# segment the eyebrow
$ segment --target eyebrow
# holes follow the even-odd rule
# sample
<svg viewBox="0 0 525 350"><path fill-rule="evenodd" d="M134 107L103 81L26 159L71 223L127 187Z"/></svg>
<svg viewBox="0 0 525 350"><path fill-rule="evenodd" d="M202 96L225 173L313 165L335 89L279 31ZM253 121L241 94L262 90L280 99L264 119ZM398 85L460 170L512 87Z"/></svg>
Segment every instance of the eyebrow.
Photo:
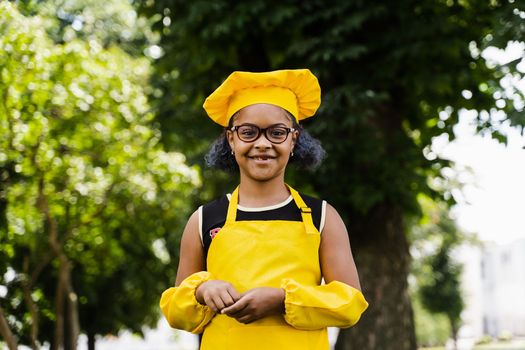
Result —
<svg viewBox="0 0 525 350"><path fill-rule="evenodd" d="M261 129L265 129L268 128L281 126L287 128L293 128L293 125L289 127L284 123L278 123L272 124L268 126L265 128L263 128L256 124L252 123L243 123L236 126L242 126L246 125L255 126Z"/></svg>

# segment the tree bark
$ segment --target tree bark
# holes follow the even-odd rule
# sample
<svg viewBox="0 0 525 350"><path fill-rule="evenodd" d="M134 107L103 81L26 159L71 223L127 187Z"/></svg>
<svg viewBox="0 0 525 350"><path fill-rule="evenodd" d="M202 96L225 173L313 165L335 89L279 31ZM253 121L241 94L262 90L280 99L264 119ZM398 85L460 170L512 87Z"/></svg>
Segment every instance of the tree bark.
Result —
<svg viewBox="0 0 525 350"><path fill-rule="evenodd" d="M39 195L37 205L40 210L44 215L46 219L49 245L54 254L58 257L59 263L55 299L55 311L56 317L53 341L51 344L51 350L58 350L63 348L72 349L76 349L78 338L80 331L77 301L77 297L74 291L71 280L71 263L67 257L63 250L63 243L70 232L65 232L65 237L59 238L59 232L58 225L55 219L51 214L47 198L43 191L44 187L44 181L42 176L39 182ZM63 322L66 317L68 322Z"/></svg>
<svg viewBox="0 0 525 350"><path fill-rule="evenodd" d="M336 345L335 350L375 350L380 349L413 350L417 348L414 328L412 307L408 292L408 283L407 279L410 265L410 258L407 239L405 235L402 212L397 207L384 204L373 209L364 220L356 220L360 223L349 226L350 237L364 295L370 305L357 325L349 329L341 330Z"/></svg>
<svg viewBox="0 0 525 350"><path fill-rule="evenodd" d="M55 350L63 348L67 350L72 349L76 349L80 330L77 303L77 298L72 287L71 280L71 263L67 258L64 253L60 252L59 257L60 264L59 267L59 277L57 283L57 287L55 305L56 318L55 329Z"/></svg>
<svg viewBox="0 0 525 350"><path fill-rule="evenodd" d="M65 318L67 321L65 332L66 336L64 341L65 343L65 349L69 349L74 350L77 348L78 337L80 333L80 328L78 310L77 296L73 288L71 280L71 270L70 266L71 264L68 260L68 266L66 280L66 289L67 293L66 298L66 311L67 313Z"/></svg>
<svg viewBox="0 0 525 350"><path fill-rule="evenodd" d="M48 237L49 246L51 250L59 259L58 276L56 285L55 298L55 315L56 317L53 338L51 342L51 350L57 350L62 349L64 336L63 332L64 330L64 311L64 301L66 274L65 272L67 267L62 257L62 248L59 241L58 224L51 214L48 201L44 191L44 179L42 175L39 180L39 193L37 201L37 206L42 214L44 215L46 224L46 230Z"/></svg>
<svg viewBox="0 0 525 350"><path fill-rule="evenodd" d="M451 332L453 343L453 349L456 350L458 349L457 344L459 327L457 325L455 321L452 317L449 317L449 321L451 328Z"/></svg>
<svg viewBox="0 0 525 350"><path fill-rule="evenodd" d="M30 336L31 348L34 350L39 350L38 338L39 318L38 308L31 295L31 283L29 269L29 258L27 255L24 259L23 270L24 268L24 278L21 282L25 302L31 316L31 327Z"/></svg>
<svg viewBox="0 0 525 350"><path fill-rule="evenodd" d="M10 177L10 173L7 167L0 168L0 229L7 230L7 207L8 203L6 198L6 194L8 186L8 182ZM3 309L0 305L0 334L5 342L9 350L16 350L18 346L17 341L10 328Z"/></svg>
<svg viewBox="0 0 525 350"><path fill-rule="evenodd" d="M0 305L0 334L3 338L9 350L16 350L18 346L17 344L17 340L13 334L9 326L6 318L4 312L3 307L2 309Z"/></svg>
<svg viewBox="0 0 525 350"><path fill-rule="evenodd" d="M95 350L95 346L96 342L95 334L93 333L88 333L88 350Z"/></svg>
<svg viewBox="0 0 525 350"><path fill-rule="evenodd" d="M38 329L39 321L38 308L32 298L30 288L29 290L28 284L24 281L22 289L23 288L24 299L30 313L31 317L31 327L30 336L31 348L34 350L39 350L38 339Z"/></svg>
<svg viewBox="0 0 525 350"><path fill-rule="evenodd" d="M65 274L64 267L61 260L59 268L57 284L55 298L55 314L56 316L54 334L54 340L52 344L51 350L58 350L63 349L64 339L64 306L65 302L64 298L65 290Z"/></svg>

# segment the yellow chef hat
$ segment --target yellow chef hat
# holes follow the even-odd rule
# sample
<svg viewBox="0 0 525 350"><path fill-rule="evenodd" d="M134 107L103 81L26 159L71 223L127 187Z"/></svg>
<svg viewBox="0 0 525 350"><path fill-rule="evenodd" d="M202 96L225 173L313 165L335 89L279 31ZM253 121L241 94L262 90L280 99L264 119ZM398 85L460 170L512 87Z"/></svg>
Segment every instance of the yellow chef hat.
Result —
<svg viewBox="0 0 525 350"><path fill-rule="evenodd" d="M203 107L211 119L222 126L227 126L232 115L241 109L252 104L263 103L272 104L281 107L291 113L298 121L313 116L320 105L320 86L316 77L307 69L296 69L294 70L280 70L260 73L237 71L233 72L205 101Z"/></svg>

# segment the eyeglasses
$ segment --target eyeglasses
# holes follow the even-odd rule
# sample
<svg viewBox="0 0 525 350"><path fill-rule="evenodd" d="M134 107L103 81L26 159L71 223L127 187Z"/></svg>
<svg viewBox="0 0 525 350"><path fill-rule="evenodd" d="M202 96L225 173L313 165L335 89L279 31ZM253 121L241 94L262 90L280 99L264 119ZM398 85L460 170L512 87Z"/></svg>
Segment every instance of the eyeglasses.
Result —
<svg viewBox="0 0 525 350"><path fill-rule="evenodd" d="M253 142L259 138L262 132L265 136L271 143L278 144L285 142L287 138L289 133L296 130L293 128L289 128L281 126L271 126L267 128L259 128L258 126L251 124L241 124L243 125L234 126L229 130L236 131L239 139L245 142Z"/></svg>

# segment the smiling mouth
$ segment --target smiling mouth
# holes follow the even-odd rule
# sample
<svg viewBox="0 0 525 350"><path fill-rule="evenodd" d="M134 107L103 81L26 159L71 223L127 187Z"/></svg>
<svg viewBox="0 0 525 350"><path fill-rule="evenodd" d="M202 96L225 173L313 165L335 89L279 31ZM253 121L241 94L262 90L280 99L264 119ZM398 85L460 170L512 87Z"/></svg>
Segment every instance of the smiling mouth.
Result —
<svg viewBox="0 0 525 350"><path fill-rule="evenodd" d="M275 159L275 157L267 156L250 156L252 157L248 157L254 160L263 161L274 159Z"/></svg>

